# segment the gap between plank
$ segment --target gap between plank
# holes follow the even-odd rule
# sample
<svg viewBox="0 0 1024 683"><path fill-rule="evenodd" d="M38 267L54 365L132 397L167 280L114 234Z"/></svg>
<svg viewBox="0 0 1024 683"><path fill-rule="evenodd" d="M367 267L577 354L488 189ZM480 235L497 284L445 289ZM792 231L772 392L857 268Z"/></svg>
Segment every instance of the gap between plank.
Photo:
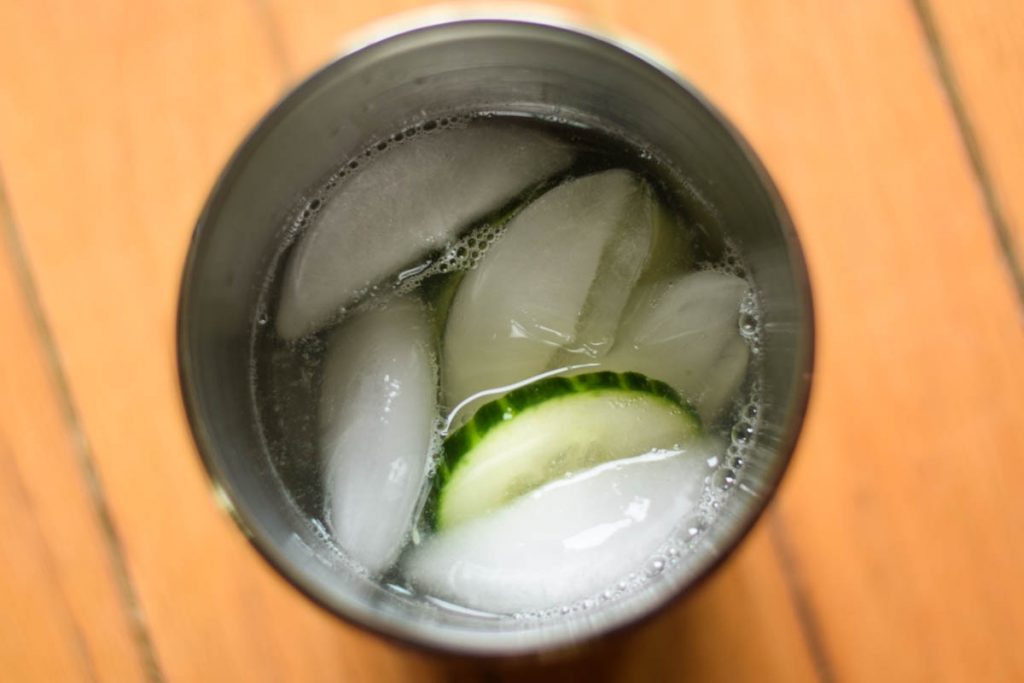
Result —
<svg viewBox="0 0 1024 683"><path fill-rule="evenodd" d="M934 17L927 0L912 0L913 7L924 34L928 48L942 88L945 93L955 119L957 128L969 160L976 182L980 188L990 224L994 230L1016 291L1019 307L1024 311L1024 275L1016 250L1013 237L998 198L997 192L984 161L980 145L952 70L947 53L942 43Z"/></svg>
<svg viewBox="0 0 1024 683"><path fill-rule="evenodd" d="M784 582L795 610L796 616L819 680L823 683L834 683L836 679L833 668L826 653L819 620L815 614L806 593L805 586L784 525L778 506L774 506L765 513L771 543L776 552Z"/></svg>
<svg viewBox="0 0 1024 683"><path fill-rule="evenodd" d="M67 378L58 354L55 340L44 312L38 290L16 227L3 176L0 169L0 222L10 253L16 280L21 289L34 326L57 397L64 424L68 431L74 451L107 546L116 583L127 611L134 640L142 656L145 673L150 683L161 683L165 680L158 663L154 646L134 587L130 577L122 543L117 534L111 511L101 484L91 449L69 389Z"/></svg>

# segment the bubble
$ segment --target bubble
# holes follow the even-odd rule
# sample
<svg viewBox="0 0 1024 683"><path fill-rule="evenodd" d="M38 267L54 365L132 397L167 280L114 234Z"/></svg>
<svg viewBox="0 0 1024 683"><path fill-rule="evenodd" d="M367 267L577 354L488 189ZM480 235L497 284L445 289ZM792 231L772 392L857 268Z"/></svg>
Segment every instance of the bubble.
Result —
<svg viewBox="0 0 1024 683"><path fill-rule="evenodd" d="M756 402L752 401L746 405L743 410L743 416L749 420L754 421L758 416L759 412L759 408Z"/></svg>
<svg viewBox="0 0 1024 683"><path fill-rule="evenodd" d="M744 336L751 336L755 334L757 330L757 320L750 312L743 312L740 317L740 329Z"/></svg>
<svg viewBox="0 0 1024 683"><path fill-rule="evenodd" d="M423 125L423 130L428 132L433 130L438 127L438 122L435 120L427 120Z"/></svg>
<svg viewBox="0 0 1024 683"><path fill-rule="evenodd" d="M386 150L388 146L388 142L381 140L376 146L377 151L382 151Z"/></svg>
<svg viewBox="0 0 1024 683"><path fill-rule="evenodd" d="M645 572L648 577L653 577L659 575L664 571L666 564L664 558L658 557L651 561L647 567Z"/></svg>
<svg viewBox="0 0 1024 683"><path fill-rule="evenodd" d="M707 522L701 517L691 519L687 524L684 525L684 537L692 540L706 530L707 526Z"/></svg>
<svg viewBox="0 0 1024 683"><path fill-rule="evenodd" d="M750 443L754 435L754 428L749 422L741 421L734 426L731 433L732 439L735 444L742 445Z"/></svg>
<svg viewBox="0 0 1024 683"><path fill-rule="evenodd" d="M734 469L738 469L742 468L745 462L742 458L737 456L738 457L733 457L730 461L730 466Z"/></svg>
<svg viewBox="0 0 1024 683"><path fill-rule="evenodd" d="M715 473L714 478L714 484L716 488L723 491L727 490L735 484L736 480L736 474L731 468L724 468Z"/></svg>
<svg viewBox="0 0 1024 683"><path fill-rule="evenodd" d="M269 316L265 313L260 313L256 321L258 325L263 326L267 324L269 320Z"/></svg>

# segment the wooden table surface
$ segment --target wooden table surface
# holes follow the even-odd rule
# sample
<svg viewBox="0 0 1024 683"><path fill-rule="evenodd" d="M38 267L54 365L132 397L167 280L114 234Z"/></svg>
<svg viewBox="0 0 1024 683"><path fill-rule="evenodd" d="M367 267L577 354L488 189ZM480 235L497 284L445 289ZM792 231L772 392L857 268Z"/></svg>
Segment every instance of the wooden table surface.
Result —
<svg viewBox="0 0 1024 683"><path fill-rule="evenodd" d="M243 134L286 87L334 52L341 35L384 15L419 4L411 1L176 0L7 0L0 4L0 500L0 668L3 681L377 681L588 677L593 680L826 681L1024 681L1024 335L1021 276L1024 234L1024 7L1015 0L717 0L713 2L574 0L565 4L598 26L631 34L659 49L733 119L763 157L793 212L808 255L818 311L818 366L806 429L779 497L736 555L700 592L632 635L578 661L500 671L436 660L379 642L314 607L272 572L215 504L186 429L176 383L173 337L177 284L193 222L217 172Z"/></svg>

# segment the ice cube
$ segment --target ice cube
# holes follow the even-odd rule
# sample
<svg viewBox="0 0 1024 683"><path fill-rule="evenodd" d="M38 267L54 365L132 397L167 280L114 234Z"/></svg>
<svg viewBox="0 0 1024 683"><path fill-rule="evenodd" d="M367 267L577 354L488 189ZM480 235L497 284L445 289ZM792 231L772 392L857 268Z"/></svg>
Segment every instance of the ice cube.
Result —
<svg viewBox="0 0 1024 683"><path fill-rule="evenodd" d="M475 269L467 273L454 297L445 332L444 391L449 408L485 389L506 386L539 374L550 367L560 350L589 351L596 356L608 347L630 292L648 258L652 229L652 193L643 181L629 171L614 169L566 182L536 200L510 221L502 238L491 247Z"/></svg>
<svg viewBox="0 0 1024 683"><path fill-rule="evenodd" d="M645 289L642 285L663 279L667 273L683 273L692 263L693 252L689 232L682 229L675 213L657 198L653 190L645 184L644 195L637 204L634 215L636 223L633 230L622 230L610 240L580 317L573 346L559 350L550 364L552 369L589 365L606 355L614 342L623 313L639 303L636 298Z"/></svg>
<svg viewBox="0 0 1024 683"><path fill-rule="evenodd" d="M335 194L326 203L311 229L299 239L286 267L276 325L281 337L291 339L310 333L367 289L445 244L470 223L505 204L528 187L566 168L572 159L572 151L547 134L535 130L474 121L465 127L439 130L382 151L361 170L346 177Z"/></svg>
<svg viewBox="0 0 1024 683"><path fill-rule="evenodd" d="M365 311L347 321L330 337L320 403L321 443L326 465L326 486L330 521L334 537L347 554L374 574L391 565L404 541L425 476L436 409L436 381L429 324L421 303L411 299L396 299L383 309Z"/></svg>
<svg viewBox="0 0 1024 683"><path fill-rule="evenodd" d="M708 424L721 414L742 384L746 376L750 353L750 347L743 338L731 338L723 347L714 367L706 376L703 390L696 404L705 424Z"/></svg>
<svg viewBox="0 0 1024 683"><path fill-rule="evenodd" d="M538 488L497 511L434 536L415 548L404 560L405 575L419 590L468 607L502 614L550 608L593 596L639 569L663 545L682 518L696 506L708 471L704 449L696 446L684 452L661 451L611 462Z"/></svg>
<svg viewBox="0 0 1024 683"><path fill-rule="evenodd" d="M695 405L706 423L714 419L743 382L750 350L739 332L740 303L748 287L746 281L736 276L714 271L698 271L652 287L646 294L650 301L627 313L613 348L603 361L605 367L619 371L634 371L667 382Z"/></svg>

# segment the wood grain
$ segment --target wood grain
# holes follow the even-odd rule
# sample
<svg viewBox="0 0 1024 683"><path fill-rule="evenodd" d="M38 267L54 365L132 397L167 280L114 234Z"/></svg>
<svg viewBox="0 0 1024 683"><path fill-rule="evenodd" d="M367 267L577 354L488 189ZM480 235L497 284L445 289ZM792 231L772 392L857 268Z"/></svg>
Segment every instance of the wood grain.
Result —
<svg viewBox="0 0 1024 683"><path fill-rule="evenodd" d="M358 44L401 28L429 21L479 15L489 7L473 1L451 1L440 4L422 0L377 0L371 3L340 3L323 0L295 3L284 0L265 0L267 15L279 37L275 42L279 45L282 61L293 80L304 76L335 56ZM510 16L534 15L544 17L548 16L586 21L595 17L589 0L559 0L527 5L522 3L498 3L491 6Z"/></svg>
<svg viewBox="0 0 1024 683"><path fill-rule="evenodd" d="M978 180L989 193L990 213L995 229L1002 232L1007 259L1024 305L1024 283L1021 279L1024 266L1024 122L1024 100L1019 93L1024 77L1024 11L1019 3L1012 0L984 0L966 3L953 0L920 0L918 4L924 21L930 23L934 30L937 67L943 70L952 104L958 107L966 146L973 156Z"/></svg>
<svg viewBox="0 0 1024 683"><path fill-rule="evenodd" d="M0 153L13 219L67 385L67 410L8 247L0 241L0 371L0 602L0 664L18 680L527 680L584 677L600 680L1011 680L1024 679L1024 655L1015 641L1024 628L1023 506L1013 486L1024 476L1019 422L1024 415L1024 341L1015 294L976 174L917 15L909 2L820 3L802 0L647 3L642 11L619 0L567 1L566 6L612 31L625 30L660 49L733 118L763 156L792 208L810 261L818 312L819 357L814 395L804 438L775 508L734 558L693 597L633 634L576 660L509 669L438 660L391 647L320 612L275 575L213 504L181 415L173 358L173 319L179 272L194 218L215 175L240 137L289 82L331 55L349 29L420 2L392 0L364 3L256 1L91 2L0 3ZM989 172L1013 229L1020 230L1020 96L1012 86L1021 55L1013 43L1020 10L994 0L970 7L929 0ZM118 586L116 559L102 525L101 507L108 506L127 566L128 586ZM81 454L92 457L105 498L93 498ZM152 653L134 631L133 591Z"/></svg>
<svg viewBox="0 0 1024 683"><path fill-rule="evenodd" d="M1024 512L1012 484L1022 473L1020 420L1024 403L1024 348L1014 294L949 105L937 83L927 47L911 6L881 2L848 4L732 2L657 16L610 11L606 18L675 48L671 55L732 116L765 157L793 211L810 261L818 312L818 359L814 393L806 431L779 505L831 674L839 680L1012 680L1024 675L1023 655L1010 635L1024 629L1024 596L1014 578L1024 574L1022 547L1012 541L1024 526Z"/></svg>
<svg viewBox="0 0 1024 683"><path fill-rule="evenodd" d="M173 358L173 321L179 272L193 221L219 167L254 118L276 97L282 82L262 25L250 5L239 3L174 3L147 5L111 2L87 8L79 4L9 3L0 7L0 26L19 26L0 46L4 95L0 100L0 145L17 222L68 377L68 382L124 547L162 676L171 681L369 679L382 672L394 680L407 676L407 664L383 644L341 626L309 604L274 575L215 506L182 421Z"/></svg>
<svg viewBox="0 0 1024 683"><path fill-rule="evenodd" d="M18 276L23 273L6 200L0 191L0 310L3 314L0 336L0 536L0 660L6 680L34 681L144 680L144 654L136 643L128 598L119 584L117 561L95 505L91 485L80 465L81 445L62 405L59 386L45 350L44 340L31 307L30 284Z"/></svg>

